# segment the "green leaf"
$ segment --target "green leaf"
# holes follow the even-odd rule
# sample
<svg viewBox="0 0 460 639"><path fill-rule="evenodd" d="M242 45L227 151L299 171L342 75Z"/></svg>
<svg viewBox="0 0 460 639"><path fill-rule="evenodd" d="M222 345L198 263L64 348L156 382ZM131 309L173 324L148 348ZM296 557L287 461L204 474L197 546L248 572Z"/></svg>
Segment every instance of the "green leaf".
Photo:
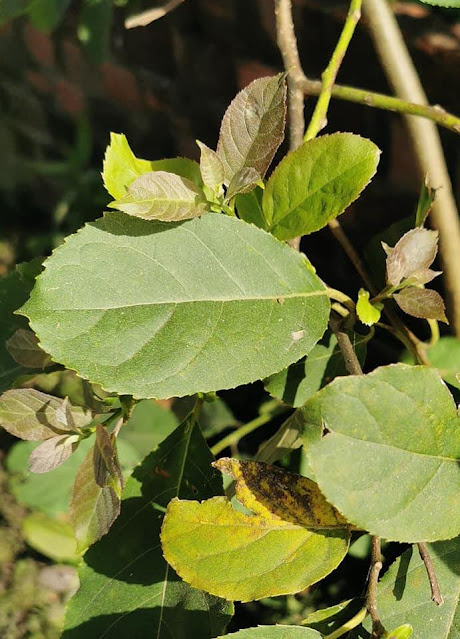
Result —
<svg viewBox="0 0 460 639"><path fill-rule="evenodd" d="M379 612L385 627L389 631L404 624L410 624L413 628L412 638L417 639L458 639L460 618L460 576L459 572L460 562L460 540L458 537L449 541L439 542L428 546L445 604L438 606L431 600L430 589L425 567L415 547L411 547L395 561L380 581L377 594ZM353 632L351 636L369 639L370 622L367 618L362 629Z"/></svg>
<svg viewBox="0 0 460 639"><path fill-rule="evenodd" d="M29 472L28 461L32 452L38 446L33 442L19 442L13 446L7 458L8 480L8 489L20 503L35 510L39 510L47 515L61 519L66 516L69 510L75 476L94 442L94 438L88 438L80 443L77 449L65 464L47 473L38 475ZM128 442L123 440L120 433L118 445L120 459L125 475L129 474L142 457L138 454L133 456L133 449Z"/></svg>
<svg viewBox="0 0 460 639"><path fill-rule="evenodd" d="M235 633L231 633L217 638L218 639L224 639L233 637L236 639L321 639L321 635L316 631L295 626L281 625L276 625L274 626L259 626L255 628L250 628L239 631Z"/></svg>
<svg viewBox="0 0 460 639"><path fill-rule="evenodd" d="M273 396L294 407L300 407L318 390L338 376L348 375L341 351L337 344L337 340L332 332L327 331L321 340L316 344L307 357L303 358L280 372L266 379L264 383L266 390ZM350 337L355 351L361 364L365 361L367 337L353 332Z"/></svg>
<svg viewBox="0 0 460 639"><path fill-rule="evenodd" d="M104 185L109 194L116 199L123 198L126 193L126 189L139 177L144 174L152 171L152 166L150 161L136 158L130 147L125 135L111 132L110 137L110 143L106 149L102 174Z"/></svg>
<svg viewBox="0 0 460 639"><path fill-rule="evenodd" d="M163 639L173 637L193 637L209 639L223 631L231 615L231 604L193 589L181 581L163 559L159 542L159 534L165 507L173 496L206 498L222 491L221 477L210 465L212 457L195 423L189 418L136 468L126 485L122 502L121 514L107 536L97 543L85 554L80 572L80 589L68 605L63 639L83 639L103 636L109 639L119 639L129 637L157 637Z"/></svg>
<svg viewBox="0 0 460 639"><path fill-rule="evenodd" d="M298 408L282 425L278 431L268 440L262 444L255 457L256 460L272 464L280 459L293 450L300 447L302 443L300 436L302 432L304 423L303 408Z"/></svg>
<svg viewBox="0 0 460 639"><path fill-rule="evenodd" d="M80 552L92 544L106 534L117 517L120 511L120 498L118 493L108 481L107 475L101 468L101 456L96 442L85 458L76 475L70 508L70 515L74 529L77 542L77 551Z"/></svg>
<svg viewBox="0 0 460 639"><path fill-rule="evenodd" d="M284 138L284 130L286 114L286 86L284 73L276 76L260 78L253 81L234 98L223 117L217 149L217 153L221 160L224 167L225 183L228 186L235 175L244 168L254 168L263 179L276 151Z"/></svg>
<svg viewBox="0 0 460 639"><path fill-rule="evenodd" d="M162 543L164 556L184 580L196 587L229 599L248 601L276 595L296 593L325 577L341 562L348 549L348 532L344 529L313 531L296 524L281 520L267 511L265 515L248 515L235 510L226 498L217 497L201 502L193 501L171 500L162 527Z"/></svg>
<svg viewBox="0 0 460 639"><path fill-rule="evenodd" d="M142 221L117 212L85 227L53 253L29 300L20 311L28 316L42 346L54 359L109 390L139 398L180 396L232 387L262 378L292 363L311 350L326 328L330 306L323 284L306 266L302 256L266 233L235 218L213 214L179 224Z"/></svg>
<svg viewBox="0 0 460 639"><path fill-rule="evenodd" d="M32 372L16 362L8 351L6 343L18 329L27 329L28 325L24 318L15 315L14 311L20 307L28 298L34 284L35 278L41 270L40 261L36 260L27 264L21 264L8 276L0 279L0 391L10 388L12 384L20 375Z"/></svg>
<svg viewBox="0 0 460 639"><path fill-rule="evenodd" d="M373 304L369 301L370 293L361 287L358 294L358 300L356 306L356 312L360 321L367 326L371 326L379 321L383 307L383 304L378 302Z"/></svg>
<svg viewBox="0 0 460 639"><path fill-rule="evenodd" d="M412 316L419 318L439 320L448 323L445 313L445 307L443 299L437 291L412 287L407 287L397 294L394 294L393 297L401 309L406 313Z"/></svg>
<svg viewBox="0 0 460 639"><path fill-rule="evenodd" d="M127 190L140 176L153 171L162 171L175 174L190 180L198 186L202 185L200 169L197 163L189 159L181 158L164 159L155 161L149 161L137 158L131 149L125 135L111 132L110 137L110 143L106 149L102 175L105 188L114 199L122 199L126 194Z"/></svg>
<svg viewBox="0 0 460 639"><path fill-rule="evenodd" d="M145 174L136 179L129 187L125 196L110 203L109 207L118 209L132 216L148 220L179 221L199 216L205 213L209 208L204 193L191 181L171 173L160 171L153 171Z"/></svg>
<svg viewBox="0 0 460 639"><path fill-rule="evenodd" d="M238 216L243 220L265 230L269 227L263 213L262 202L263 189L261 187L257 187L248 193L238 194L235 199Z"/></svg>
<svg viewBox="0 0 460 639"><path fill-rule="evenodd" d="M424 3L436 6L444 7L449 8L460 8L460 0L422 0Z"/></svg>
<svg viewBox="0 0 460 639"><path fill-rule="evenodd" d="M118 437L118 441L125 441L130 443L138 453L140 461L149 453L157 447L159 443L169 436L178 425L179 421L171 410L168 410L152 400L144 400L137 403L131 416L127 423L123 425Z"/></svg>
<svg viewBox="0 0 460 639"><path fill-rule="evenodd" d="M76 562L78 558L76 554L76 542L72 527L70 524L49 517L37 511L26 516L22 523L22 531L26 542L33 548L45 556L59 562L65 561Z"/></svg>
<svg viewBox="0 0 460 639"><path fill-rule="evenodd" d="M429 347L426 351L427 358L432 366L438 369L440 374L446 382L460 390L460 340L454 337L448 336L442 336L434 345Z"/></svg>
<svg viewBox="0 0 460 639"><path fill-rule="evenodd" d="M335 133L310 140L286 156L277 167L268 181L263 196L262 205L271 233L280 240L287 240L319 230L343 212L358 196L374 175L378 164L380 151L371 141L349 133Z"/></svg>
<svg viewBox="0 0 460 639"><path fill-rule="evenodd" d="M436 198L436 190L428 184L428 180L426 179L422 184L416 211L415 222L415 227L422 227L427 217L431 210L433 204ZM460 0L458 0L458 1L460 5Z"/></svg>
<svg viewBox="0 0 460 639"><path fill-rule="evenodd" d="M93 457L96 483L101 487L110 486L115 492L118 498L121 499L121 495L123 488L123 479L121 467L118 458L116 443L114 436L108 434L107 430L100 424L96 425L96 444L94 458Z"/></svg>
<svg viewBox="0 0 460 639"><path fill-rule="evenodd" d="M413 634L413 627L409 624L404 624L391 631L389 631L387 639L409 639Z"/></svg>
<svg viewBox="0 0 460 639"><path fill-rule="evenodd" d="M196 140L201 152L200 161L200 169L203 183L214 192L217 193L224 182L224 167L217 153L201 142Z"/></svg>
<svg viewBox="0 0 460 639"><path fill-rule="evenodd" d="M15 362L26 368L44 368L52 363L50 357L39 347L37 338L32 331L25 329L18 329L6 342L6 346L7 350Z"/></svg>
<svg viewBox="0 0 460 639"><path fill-rule="evenodd" d="M310 627L325 635L332 633L349 621L363 609L365 604L364 600L360 599L351 599L336 605L310 613L301 623ZM364 608L363 618L368 613Z"/></svg>
<svg viewBox="0 0 460 639"><path fill-rule="evenodd" d="M460 422L452 396L434 369L397 364L379 368L367 375L339 378L317 393L304 407L306 428L304 437L308 436L307 457L316 481L326 498L352 523L372 533L393 541L410 542L450 538L460 533L460 494L458 490L460 449ZM323 423L328 433L319 441L312 441L309 431L322 429Z"/></svg>
<svg viewBox="0 0 460 639"><path fill-rule="evenodd" d="M62 400L34 389L12 389L0 395L0 425L13 435L22 439L36 441L42 440L68 433L68 428L64 426L59 418L59 410L62 405ZM83 408L74 406L71 410L75 424L79 427L83 427L89 424L92 416Z"/></svg>

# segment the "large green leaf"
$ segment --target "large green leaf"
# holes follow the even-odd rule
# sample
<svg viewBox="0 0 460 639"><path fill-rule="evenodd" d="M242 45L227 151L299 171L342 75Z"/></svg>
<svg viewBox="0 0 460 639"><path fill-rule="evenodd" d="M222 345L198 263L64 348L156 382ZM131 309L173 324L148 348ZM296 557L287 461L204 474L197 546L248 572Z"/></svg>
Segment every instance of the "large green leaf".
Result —
<svg viewBox="0 0 460 639"><path fill-rule="evenodd" d="M223 637L219 637L216 639L224 639L227 637L233 637L236 639L321 639L321 635L317 632L315 630L303 628L296 626L277 625L273 626L259 626L255 628L250 628L226 635Z"/></svg>
<svg viewBox="0 0 460 639"><path fill-rule="evenodd" d="M315 395L304 407L307 434L312 428L321 429L323 423L328 433L319 441L309 441L307 452L309 464L324 495L351 522L386 539L404 542L427 541L450 538L460 533L460 422L452 396L435 369L398 364L380 368L368 375L339 378Z"/></svg>
<svg viewBox="0 0 460 639"><path fill-rule="evenodd" d="M427 349L426 354L431 365L437 368L445 381L455 387L460 389L460 339L450 336L443 336L434 345Z"/></svg>
<svg viewBox="0 0 460 639"><path fill-rule="evenodd" d="M413 639L460 639L460 539L456 538L449 541L439 542L428 546L445 603L439 607L431 600L430 589L425 567L415 547L410 548L392 565L381 581L378 587L378 607L385 628L389 631L403 624L407 623L413 626ZM366 619L364 627L351 633L353 638L369 639L370 621Z"/></svg>
<svg viewBox="0 0 460 639"><path fill-rule="evenodd" d="M271 395L295 407L300 407L318 390L338 376L346 375L347 371L341 351L337 344L337 340L332 332L327 331L321 340L314 346L309 355L265 380L265 388ZM361 364L365 361L367 337L354 333L350 337Z"/></svg>
<svg viewBox="0 0 460 639"><path fill-rule="evenodd" d="M14 360L6 346L6 341L19 329L27 329L27 323L24 318L14 315L14 311L20 307L27 299L34 284L35 278L41 270L41 265L37 260L28 264L23 264L17 267L15 271L5 278L0 278L0 392L9 388L16 378L25 373L31 373L30 369L25 368Z"/></svg>
<svg viewBox="0 0 460 639"><path fill-rule="evenodd" d="M56 360L109 390L138 397L172 397L232 387L259 379L280 370L310 351L325 330L329 312L329 303L324 286L308 268L302 256L263 231L234 218L213 214L181 223L149 222L132 218L121 213L113 213L87 226L54 252L22 312L28 316L44 350Z"/></svg>
<svg viewBox="0 0 460 639"><path fill-rule="evenodd" d="M189 418L168 437L155 452L151 453L135 471L125 487L120 515L107 536L93 546L85 555L80 573L81 587L68 606L63 639L74 639L103 636L109 639L156 637L160 639L208 639L222 632L231 615L231 607L229 603L193 589L181 581L163 559L159 542L159 534L164 510L171 498L176 496L205 498L223 491L219 475L210 465L212 458L196 424Z"/></svg>
<svg viewBox="0 0 460 639"><path fill-rule="evenodd" d="M262 206L271 232L279 239L286 240L318 230L340 214L354 201L376 172L380 151L372 141L350 133L337 133L310 140L288 155L282 160L269 179L263 195Z"/></svg>
<svg viewBox="0 0 460 639"><path fill-rule="evenodd" d="M223 117L217 149L217 153L224 167L225 183L228 186L235 175L244 168L254 168L263 179L277 149L283 140L286 112L286 87L284 73L273 77L267 77L256 79L238 94L231 103Z"/></svg>

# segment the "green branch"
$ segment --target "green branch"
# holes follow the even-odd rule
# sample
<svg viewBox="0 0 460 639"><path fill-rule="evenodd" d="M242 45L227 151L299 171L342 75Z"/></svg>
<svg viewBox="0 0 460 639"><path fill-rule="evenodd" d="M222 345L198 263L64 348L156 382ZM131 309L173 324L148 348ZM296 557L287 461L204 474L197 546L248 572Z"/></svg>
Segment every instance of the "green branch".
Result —
<svg viewBox="0 0 460 639"><path fill-rule="evenodd" d="M322 89L317 102L315 109L303 141L307 141L314 138L327 124L327 113L335 80L337 76L339 69L345 55L357 24L361 16L361 10L362 0L351 0L349 11L341 34L328 66L322 75Z"/></svg>

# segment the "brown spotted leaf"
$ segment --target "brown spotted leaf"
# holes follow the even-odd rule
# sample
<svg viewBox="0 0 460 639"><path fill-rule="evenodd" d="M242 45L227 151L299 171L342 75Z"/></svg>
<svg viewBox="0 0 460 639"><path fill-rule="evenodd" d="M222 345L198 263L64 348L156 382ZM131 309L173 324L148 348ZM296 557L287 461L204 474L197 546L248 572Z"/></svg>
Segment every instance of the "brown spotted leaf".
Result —
<svg viewBox="0 0 460 639"><path fill-rule="evenodd" d="M284 137L284 130L286 114L286 87L284 74L280 74L274 77L268 77L256 79L238 94L230 104L222 120L217 151L224 167L225 183L228 186L235 175L244 168L253 168L263 178L276 152Z"/></svg>
<svg viewBox="0 0 460 639"><path fill-rule="evenodd" d="M59 409L61 409L63 400L34 389L12 389L0 395L0 425L13 435L25 440L38 441L48 439L60 434L65 434L72 429L63 424L59 417ZM91 420L91 414L80 407L72 406L71 413L75 426L80 428L89 424Z"/></svg>
<svg viewBox="0 0 460 639"><path fill-rule="evenodd" d="M212 464L224 474L231 476L236 482L236 496L239 502L251 511L268 519L275 518L311 529L320 529L343 528L347 526L347 522L334 507L327 502L316 484L308 478L285 471L275 466L256 461L240 461L230 458L222 458Z"/></svg>
<svg viewBox="0 0 460 639"><path fill-rule="evenodd" d="M418 318L439 320L448 323L445 313L445 306L442 297L435 290L422 289L410 287L404 289L399 293L393 296L398 305L405 313Z"/></svg>

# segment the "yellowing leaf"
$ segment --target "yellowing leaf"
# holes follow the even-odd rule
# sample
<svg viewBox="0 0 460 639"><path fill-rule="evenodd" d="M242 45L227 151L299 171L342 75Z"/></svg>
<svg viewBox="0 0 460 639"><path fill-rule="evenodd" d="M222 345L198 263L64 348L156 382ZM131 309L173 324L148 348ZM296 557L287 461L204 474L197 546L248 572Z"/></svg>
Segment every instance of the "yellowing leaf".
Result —
<svg viewBox="0 0 460 639"><path fill-rule="evenodd" d="M273 519L293 523L311 529L320 529L343 528L347 525L346 520L325 500L316 483L305 477L284 471L278 467L256 461L240 461L229 458L222 458L213 464L217 468L223 473L231 476L236 482L236 498L249 510L264 517L268 520Z"/></svg>
<svg viewBox="0 0 460 639"><path fill-rule="evenodd" d="M234 510L230 502L224 497L216 497L203 502L171 500L164 519L161 538L165 558L182 578L193 586L230 600L249 601L266 597L299 592L329 574L342 560L348 550L349 534L345 528L316 531L279 519L257 515L248 515Z"/></svg>

